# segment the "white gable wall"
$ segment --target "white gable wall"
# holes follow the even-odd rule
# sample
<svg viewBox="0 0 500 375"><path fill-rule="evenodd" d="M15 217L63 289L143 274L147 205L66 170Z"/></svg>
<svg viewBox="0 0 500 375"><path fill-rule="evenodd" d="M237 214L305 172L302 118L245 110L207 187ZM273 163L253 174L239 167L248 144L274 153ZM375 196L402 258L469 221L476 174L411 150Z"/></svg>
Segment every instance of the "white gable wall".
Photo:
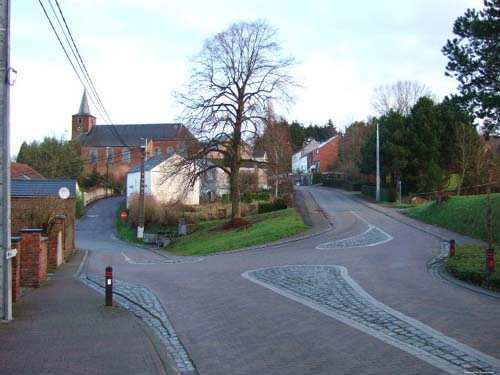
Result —
<svg viewBox="0 0 500 375"><path fill-rule="evenodd" d="M127 184L126 188L127 194L127 209L129 206L129 201L132 194L140 194L140 172L136 172L134 173L127 173ZM145 195L151 194L151 171L145 171Z"/></svg>

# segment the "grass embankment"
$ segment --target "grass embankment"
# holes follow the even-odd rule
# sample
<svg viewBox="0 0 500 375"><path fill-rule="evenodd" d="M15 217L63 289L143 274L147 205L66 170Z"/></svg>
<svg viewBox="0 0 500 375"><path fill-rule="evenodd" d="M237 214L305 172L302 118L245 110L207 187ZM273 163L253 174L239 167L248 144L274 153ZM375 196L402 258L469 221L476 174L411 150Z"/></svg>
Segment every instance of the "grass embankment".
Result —
<svg viewBox="0 0 500 375"><path fill-rule="evenodd" d="M227 220L218 220L202 222L198 223L199 229L190 235L180 238L174 240L167 250L178 255L202 255L238 249L240 248L259 245L295 235L310 228L304 224L300 215L293 207L285 210L276 211L263 214L257 214L245 217L244 219L254 224L249 228L237 230L221 231L220 228Z"/></svg>
<svg viewBox="0 0 500 375"><path fill-rule="evenodd" d="M439 203L429 203L411 208L406 211L407 215L425 222L441 226L462 234L488 241L488 232L486 214L486 195L455 197L445 202ZM447 266L450 274L464 281L495 290L500 292L500 271L497 265L496 270L487 281L485 268L486 248L479 246L461 245L457 247L455 256L449 258ZM493 235L496 245L495 258L498 265L498 260L500 237L500 194L491 194L492 206Z"/></svg>
<svg viewBox="0 0 500 375"><path fill-rule="evenodd" d="M455 197L441 203L430 203L410 208L406 211L408 216L429 223L438 225L459 233L483 240L488 240L488 232L486 222L486 195L471 196ZM493 224L494 242L500 243L500 193L491 194Z"/></svg>
<svg viewBox="0 0 500 375"><path fill-rule="evenodd" d="M498 291L500 291L500 270L498 266L496 267L496 271L490 275L489 280L486 279L485 262L485 249L479 246L466 245L462 245L457 247L455 255L448 259L447 265L449 273L462 280L467 282Z"/></svg>

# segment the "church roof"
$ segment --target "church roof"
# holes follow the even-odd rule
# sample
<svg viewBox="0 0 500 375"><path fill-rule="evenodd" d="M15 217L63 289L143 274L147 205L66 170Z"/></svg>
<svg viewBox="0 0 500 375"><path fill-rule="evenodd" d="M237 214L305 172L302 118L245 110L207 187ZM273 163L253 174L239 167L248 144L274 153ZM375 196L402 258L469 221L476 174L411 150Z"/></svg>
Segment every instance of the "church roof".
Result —
<svg viewBox="0 0 500 375"><path fill-rule="evenodd" d="M89 104L88 101L86 91L84 91L83 94L80 105L78 114L76 115L88 116L92 116L92 114L90 112Z"/></svg>
<svg viewBox="0 0 500 375"><path fill-rule="evenodd" d="M124 146L120 136L127 146L143 146L145 142L144 138L155 141L168 140L176 141L185 140L189 141L195 139L186 127L178 123L160 123L158 124L138 124L116 125L97 125L92 128L89 133L80 135L78 139L83 147L117 147ZM119 136L115 133L115 129Z"/></svg>

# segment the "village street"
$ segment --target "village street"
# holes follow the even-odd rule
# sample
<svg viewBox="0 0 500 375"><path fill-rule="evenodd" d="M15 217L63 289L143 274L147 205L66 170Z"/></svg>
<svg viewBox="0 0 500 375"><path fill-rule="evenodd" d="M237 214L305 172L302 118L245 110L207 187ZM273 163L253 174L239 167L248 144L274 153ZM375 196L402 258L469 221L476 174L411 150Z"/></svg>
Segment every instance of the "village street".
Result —
<svg viewBox="0 0 500 375"><path fill-rule="evenodd" d="M166 257L120 241L114 236L114 220L122 197L103 200L91 206L77 226L77 248L89 251L81 278L89 286L99 289L103 282L105 266L111 265L114 271L116 298L157 331L169 355L182 373L217 374L422 374L463 373L467 371L500 371L500 326L497 318L500 314L500 300L465 289L435 277L427 269L427 263L440 253L440 239L411 225L412 221L404 219L397 220L362 203L352 196L332 189L311 187L303 189L304 194L312 194L333 227L309 238L266 248L195 258ZM457 242L464 241L464 237L457 237Z"/></svg>

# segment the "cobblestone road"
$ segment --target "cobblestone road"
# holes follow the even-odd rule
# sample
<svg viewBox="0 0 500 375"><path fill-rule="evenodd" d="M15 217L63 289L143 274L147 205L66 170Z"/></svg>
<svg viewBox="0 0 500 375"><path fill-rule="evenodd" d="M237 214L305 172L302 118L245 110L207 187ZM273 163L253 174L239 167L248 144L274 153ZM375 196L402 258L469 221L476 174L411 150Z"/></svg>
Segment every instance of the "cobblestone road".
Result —
<svg viewBox="0 0 500 375"><path fill-rule="evenodd" d="M186 350L180 341L161 303L155 295L148 289L140 285L125 282L113 279L113 292L115 301L141 319L144 323L150 327L164 345L168 353L174 361L179 372L187 374L197 374L195 367ZM80 276L80 280L90 287L104 294L104 279L96 275L91 275L83 273Z"/></svg>
<svg viewBox="0 0 500 375"><path fill-rule="evenodd" d="M385 243L392 240L393 237L379 228L369 223L353 211L350 211L352 215L353 215L368 226L368 229L364 232L358 235L352 237L341 239L335 241L322 244L316 247L318 249L334 249L353 248L360 247L373 246Z"/></svg>
<svg viewBox="0 0 500 375"><path fill-rule="evenodd" d="M454 340L435 330L379 302L369 295L347 275L347 270L339 266L311 266L285 266L260 269L244 273L243 277L308 306L409 353L451 374L478 373L500 373L500 361Z"/></svg>

